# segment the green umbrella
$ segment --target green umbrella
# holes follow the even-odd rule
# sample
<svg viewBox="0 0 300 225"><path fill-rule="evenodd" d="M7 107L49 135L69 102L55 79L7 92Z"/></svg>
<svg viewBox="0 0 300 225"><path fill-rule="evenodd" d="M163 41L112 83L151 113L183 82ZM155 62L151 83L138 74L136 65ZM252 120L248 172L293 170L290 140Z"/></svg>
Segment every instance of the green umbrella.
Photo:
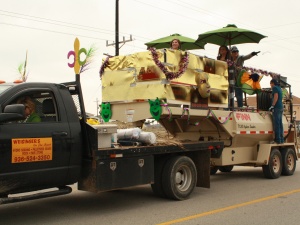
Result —
<svg viewBox="0 0 300 225"><path fill-rule="evenodd" d="M224 45L229 45L229 46L237 44L248 43L259 43L260 40L266 37L264 35L257 33L253 31L240 28L233 24L228 24L227 26L220 29L210 31L200 34L199 35L197 41L196 39L196 43L200 42L201 43L209 43L219 45L219 46Z"/></svg>
<svg viewBox="0 0 300 225"><path fill-rule="evenodd" d="M183 36L179 34L172 34L172 35L165 37L164 37L144 44L149 48L150 47L154 47L158 49L165 48L169 48L171 47L170 44L173 39L178 39L181 43L181 50L203 49L204 49L204 47L205 43L203 43L199 42L195 43L195 39L190 38Z"/></svg>

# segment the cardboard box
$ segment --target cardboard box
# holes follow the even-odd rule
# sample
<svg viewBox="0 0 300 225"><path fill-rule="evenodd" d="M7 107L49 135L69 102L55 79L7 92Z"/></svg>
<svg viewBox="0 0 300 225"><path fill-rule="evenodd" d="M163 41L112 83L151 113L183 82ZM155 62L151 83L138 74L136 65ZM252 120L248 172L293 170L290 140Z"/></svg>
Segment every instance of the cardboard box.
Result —
<svg viewBox="0 0 300 225"><path fill-rule="evenodd" d="M109 148L111 147L112 139L112 134L117 133L117 125L113 124L102 124L98 125L94 125L92 126L98 130L98 148Z"/></svg>

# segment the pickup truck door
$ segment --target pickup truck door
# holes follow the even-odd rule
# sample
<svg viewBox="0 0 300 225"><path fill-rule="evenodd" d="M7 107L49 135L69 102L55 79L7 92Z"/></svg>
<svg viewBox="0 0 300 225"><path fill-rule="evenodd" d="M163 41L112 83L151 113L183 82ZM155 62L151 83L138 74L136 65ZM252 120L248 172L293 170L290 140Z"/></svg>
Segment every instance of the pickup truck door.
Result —
<svg viewBox="0 0 300 225"><path fill-rule="evenodd" d="M30 92L32 97L39 96L34 100L37 104L37 111L42 115L43 102L47 99L53 102L55 112L53 112L54 120L48 120L36 123L6 123L0 124L0 193L7 192L11 193L20 191L18 189L34 189L60 186L65 185L68 174L70 159L71 147L71 131L67 120L61 120L64 110L58 110L58 103L50 92L46 92L46 97L35 92Z"/></svg>

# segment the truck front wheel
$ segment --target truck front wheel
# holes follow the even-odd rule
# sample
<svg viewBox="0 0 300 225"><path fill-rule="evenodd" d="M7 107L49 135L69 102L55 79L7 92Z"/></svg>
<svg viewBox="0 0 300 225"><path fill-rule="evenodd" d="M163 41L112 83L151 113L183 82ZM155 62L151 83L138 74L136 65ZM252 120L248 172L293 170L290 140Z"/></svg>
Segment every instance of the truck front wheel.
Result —
<svg viewBox="0 0 300 225"><path fill-rule="evenodd" d="M270 155L270 157L268 165L266 165L262 166L263 172L265 177L271 179L275 179L280 177L282 170L282 157L280 151L277 149L272 149Z"/></svg>
<svg viewBox="0 0 300 225"><path fill-rule="evenodd" d="M283 162L282 175L284 175L288 176L293 175L296 168L296 156L295 151L291 148L286 148L282 150L282 156Z"/></svg>
<svg viewBox="0 0 300 225"><path fill-rule="evenodd" d="M172 199L179 200L183 200L187 198L192 192L196 184L197 180L197 171L194 163L189 157L183 156L178 156L172 158L166 162L166 164L163 170L162 178L163 190L167 197Z"/></svg>

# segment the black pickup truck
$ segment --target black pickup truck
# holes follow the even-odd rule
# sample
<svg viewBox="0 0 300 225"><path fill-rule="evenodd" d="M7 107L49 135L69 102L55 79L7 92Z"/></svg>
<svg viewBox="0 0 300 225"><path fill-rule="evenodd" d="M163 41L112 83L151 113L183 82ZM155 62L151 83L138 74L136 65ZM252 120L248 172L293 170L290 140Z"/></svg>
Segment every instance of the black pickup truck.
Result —
<svg viewBox="0 0 300 225"><path fill-rule="evenodd" d="M61 84L43 83L0 84L0 204L10 203L60 195L69 193L73 190L68 185L78 183L78 189L84 191L99 192L145 184L151 184L154 193L162 197L178 200L183 200L191 194L195 186L210 188L210 153L217 154L223 149L223 142L202 142L184 143L180 146L173 145L159 146L127 146L116 148L98 148L98 133L96 128L86 123L86 117L80 82L80 77L76 74L76 81ZM35 102L36 112L41 118L41 122L36 123L20 122L25 119L25 106L17 103L18 98L28 95Z"/></svg>

